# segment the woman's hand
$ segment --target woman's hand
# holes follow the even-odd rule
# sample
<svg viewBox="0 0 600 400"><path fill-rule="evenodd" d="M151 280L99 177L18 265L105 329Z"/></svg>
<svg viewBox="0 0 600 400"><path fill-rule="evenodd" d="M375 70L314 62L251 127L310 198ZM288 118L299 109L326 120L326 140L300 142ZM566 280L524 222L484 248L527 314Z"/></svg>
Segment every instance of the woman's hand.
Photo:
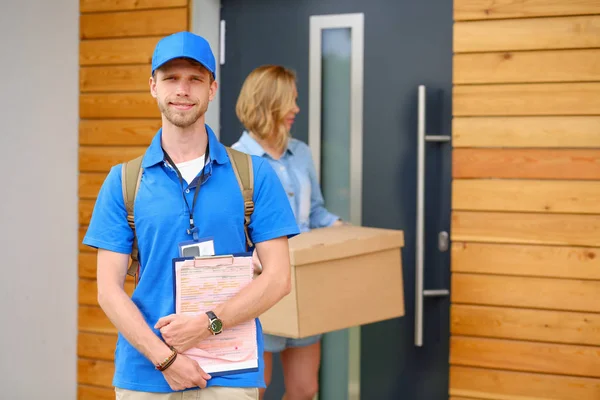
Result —
<svg viewBox="0 0 600 400"><path fill-rule="evenodd" d="M331 226L337 226L350 225L350 223L345 221L340 218L341 219L336 220Z"/></svg>

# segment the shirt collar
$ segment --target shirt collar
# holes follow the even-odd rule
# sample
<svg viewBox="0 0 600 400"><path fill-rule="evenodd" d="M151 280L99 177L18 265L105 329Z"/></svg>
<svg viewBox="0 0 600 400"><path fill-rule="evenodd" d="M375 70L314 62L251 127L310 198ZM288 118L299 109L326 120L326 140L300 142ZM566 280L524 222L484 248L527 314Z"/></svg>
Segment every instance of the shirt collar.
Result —
<svg viewBox="0 0 600 400"><path fill-rule="evenodd" d="M162 129L161 127L154 137L143 158L142 167L148 168L164 161L164 153L161 145ZM205 125L208 137L209 153L210 160L216 162L219 164L224 164L230 161L223 145L219 142L211 128L207 125Z"/></svg>
<svg viewBox="0 0 600 400"><path fill-rule="evenodd" d="M245 130L239 140L240 144L242 144L245 148L249 154L262 157L266 154L268 155L262 146ZM292 154L295 147L291 138L288 142L286 152Z"/></svg>

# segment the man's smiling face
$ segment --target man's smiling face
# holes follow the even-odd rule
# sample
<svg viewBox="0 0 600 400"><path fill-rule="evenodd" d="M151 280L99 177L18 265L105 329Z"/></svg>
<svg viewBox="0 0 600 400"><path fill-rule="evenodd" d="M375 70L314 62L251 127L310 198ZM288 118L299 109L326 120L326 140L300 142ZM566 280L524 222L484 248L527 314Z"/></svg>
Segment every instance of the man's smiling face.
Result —
<svg viewBox="0 0 600 400"><path fill-rule="evenodd" d="M165 118L174 125L180 128L185 128L194 124L204 115L208 108L208 104L215 96L217 84L212 78L212 74L199 63L185 58L179 58L168 62L155 71L154 76L150 78L150 86L152 95L157 99L158 107Z"/></svg>

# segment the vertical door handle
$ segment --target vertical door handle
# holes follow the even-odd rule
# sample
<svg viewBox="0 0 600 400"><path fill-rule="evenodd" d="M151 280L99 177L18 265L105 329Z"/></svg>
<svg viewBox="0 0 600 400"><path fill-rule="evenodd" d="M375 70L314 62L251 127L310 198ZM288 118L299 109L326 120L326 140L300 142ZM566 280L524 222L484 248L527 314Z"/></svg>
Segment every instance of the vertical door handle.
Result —
<svg viewBox="0 0 600 400"><path fill-rule="evenodd" d="M418 137L417 144L417 213L416 236L415 305L415 346L421 347L423 344L423 331L424 297L444 297L449 295L449 289L424 290L424 268L425 234L424 230L425 216L425 162L426 142L437 142L441 143L450 141L450 136L436 135L426 135L426 92L424 84L418 87L418 122L417 133Z"/></svg>

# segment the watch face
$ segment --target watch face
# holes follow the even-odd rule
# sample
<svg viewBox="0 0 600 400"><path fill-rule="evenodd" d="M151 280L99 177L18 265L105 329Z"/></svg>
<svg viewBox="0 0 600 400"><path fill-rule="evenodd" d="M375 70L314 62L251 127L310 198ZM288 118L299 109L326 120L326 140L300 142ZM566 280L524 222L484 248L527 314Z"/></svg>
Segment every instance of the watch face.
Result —
<svg viewBox="0 0 600 400"><path fill-rule="evenodd" d="M216 333L221 331L222 329L222 322L218 319L217 319L211 322L211 330Z"/></svg>

